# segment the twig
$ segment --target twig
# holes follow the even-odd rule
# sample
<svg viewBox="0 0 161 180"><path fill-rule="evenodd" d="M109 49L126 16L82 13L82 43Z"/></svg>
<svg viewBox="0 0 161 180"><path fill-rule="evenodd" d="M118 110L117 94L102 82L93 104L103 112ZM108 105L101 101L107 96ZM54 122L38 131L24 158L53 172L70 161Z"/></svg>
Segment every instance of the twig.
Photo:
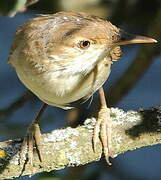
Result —
<svg viewBox="0 0 161 180"><path fill-rule="evenodd" d="M83 126L80 126L76 128L70 128L55 130L53 132L43 135L44 141L42 147L44 155L44 162L41 164L36 153L34 155L34 168L27 164L22 176L27 175L33 175L40 172L47 171L62 169L66 167L77 166L100 160L102 156L102 147L101 142L98 143L97 148L94 154L92 147L92 141L93 129L96 119L92 118L86 120ZM161 105L159 106L148 110L136 111L131 111L125 112L122 110L115 108L111 108L112 125L113 129L112 135L113 143L112 150L115 155L131 150L142 147L156 144L161 143ZM0 142L0 179L4 179L17 177L20 175L23 166L18 164L19 155L19 151L22 140L10 140L12 141Z"/></svg>
<svg viewBox="0 0 161 180"><path fill-rule="evenodd" d="M2 118L9 115L13 112L19 108L24 105L24 103L34 96L30 91L27 91L14 102L8 107L4 109L1 109L0 112L0 117L2 117Z"/></svg>

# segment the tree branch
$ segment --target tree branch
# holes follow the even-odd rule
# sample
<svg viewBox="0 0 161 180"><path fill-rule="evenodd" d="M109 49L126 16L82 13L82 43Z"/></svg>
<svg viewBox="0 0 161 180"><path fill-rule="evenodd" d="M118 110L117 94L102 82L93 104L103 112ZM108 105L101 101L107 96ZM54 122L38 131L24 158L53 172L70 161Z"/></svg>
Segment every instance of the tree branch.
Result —
<svg viewBox="0 0 161 180"><path fill-rule="evenodd" d="M80 126L76 128L70 128L55 130L52 132L47 134L43 134L44 141L42 147L44 155L44 160L42 164L38 158L37 153L34 153L34 167L31 167L27 162L23 173L22 170L23 166L18 164L19 154L20 147L22 140L13 140L4 142L0 142L0 179L4 179L17 177L27 175L33 175L39 172L55 170L62 169L66 167L77 166L100 160L102 153L102 147L101 142L98 142L97 148L94 154L92 147L92 141L93 129L96 119L92 118L86 120L83 126ZM111 108L112 128L112 150L115 156L121 153L138 148L145 146L157 144L161 143L161 105L159 106L148 110L132 111L124 112L123 110L115 108Z"/></svg>

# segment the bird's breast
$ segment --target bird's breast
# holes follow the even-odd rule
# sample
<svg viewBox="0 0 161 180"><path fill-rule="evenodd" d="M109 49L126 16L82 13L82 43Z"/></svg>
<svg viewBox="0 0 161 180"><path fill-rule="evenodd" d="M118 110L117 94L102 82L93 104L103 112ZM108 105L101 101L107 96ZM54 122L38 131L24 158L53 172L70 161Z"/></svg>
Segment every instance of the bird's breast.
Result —
<svg viewBox="0 0 161 180"><path fill-rule="evenodd" d="M47 103L51 105L60 104L69 104L72 102L82 99L86 99L88 98L96 91L102 86L107 79L110 73L111 62L106 59L108 58L104 58L103 60L99 62L91 72L85 75L79 74L74 75L70 76L63 76L59 78L53 79L52 73L50 76L51 78L51 87L50 92L47 93L51 95L49 99L49 96L41 96L43 97L42 99ZM56 93L56 98L55 96Z"/></svg>
<svg viewBox="0 0 161 180"><path fill-rule="evenodd" d="M45 68L43 68L43 72L41 74L38 70L38 65L28 64L28 62L25 63L27 64L21 63L23 64L19 63L16 65L16 70L19 77L22 82L36 95L43 101L50 105L56 106L59 107L63 107L75 101L79 100L83 98L89 98L97 89L101 87L108 77L109 76L111 63L110 64L106 57L104 59L98 62L94 68L90 73L86 74L79 73L70 75L64 74L62 72L62 76L56 76L55 72L53 71L45 71Z"/></svg>

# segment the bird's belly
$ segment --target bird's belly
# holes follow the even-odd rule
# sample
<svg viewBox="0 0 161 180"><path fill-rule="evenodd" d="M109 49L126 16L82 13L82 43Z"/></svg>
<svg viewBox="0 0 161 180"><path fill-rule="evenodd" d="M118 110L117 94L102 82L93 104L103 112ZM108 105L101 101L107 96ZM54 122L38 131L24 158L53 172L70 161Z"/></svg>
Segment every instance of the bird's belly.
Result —
<svg viewBox="0 0 161 180"><path fill-rule="evenodd" d="M18 75L21 81L37 96L43 101L50 105L56 106L59 107L63 107L70 103L78 100L84 98L88 98L100 87L101 87L108 77L110 72L110 66L105 63L98 63L94 70L90 73L86 75L78 74L70 76L55 77L54 72L45 72L37 74L35 74L36 72L35 71L31 72L31 68L30 71L26 71L21 67L16 69Z"/></svg>
<svg viewBox="0 0 161 180"><path fill-rule="evenodd" d="M31 73L31 69L29 74L27 71L21 71L22 69L22 67L19 71L19 69L16 69L19 79L23 82L25 86L29 89L40 99L46 103L54 106L61 107L75 100L75 96L72 96L72 93L73 89L76 89L76 87L79 83L79 78L78 76L64 77L56 77L55 79L54 73L50 72L51 73L46 72L42 74L39 74Z"/></svg>

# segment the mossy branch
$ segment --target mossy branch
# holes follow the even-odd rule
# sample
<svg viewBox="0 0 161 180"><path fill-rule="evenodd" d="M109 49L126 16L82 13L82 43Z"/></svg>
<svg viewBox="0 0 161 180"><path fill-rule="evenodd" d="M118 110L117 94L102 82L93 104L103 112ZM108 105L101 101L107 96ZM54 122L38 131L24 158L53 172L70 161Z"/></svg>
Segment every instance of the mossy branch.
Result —
<svg viewBox="0 0 161 180"><path fill-rule="evenodd" d="M102 156L102 147L101 142L98 142L97 148L95 153L93 152L92 143L93 128L96 121L95 117L86 120L83 126L80 126L76 128L70 128L55 130L52 132L47 134L43 134L44 142L42 146L43 151L44 159L43 163L40 162L36 152L34 154L34 165L32 168L30 164L26 163L24 171L22 171L23 166L18 163L19 157L19 153L20 147L22 140L12 140L4 142L0 142L0 179L8 179L21 176L28 175L33 175L40 172L46 171L57 170L62 169L66 167L77 166L100 160ZM111 108L112 128L112 150L115 155L131 150L142 147L161 143L161 105L154 108L148 110L132 111L124 112L123 110L115 108Z"/></svg>

